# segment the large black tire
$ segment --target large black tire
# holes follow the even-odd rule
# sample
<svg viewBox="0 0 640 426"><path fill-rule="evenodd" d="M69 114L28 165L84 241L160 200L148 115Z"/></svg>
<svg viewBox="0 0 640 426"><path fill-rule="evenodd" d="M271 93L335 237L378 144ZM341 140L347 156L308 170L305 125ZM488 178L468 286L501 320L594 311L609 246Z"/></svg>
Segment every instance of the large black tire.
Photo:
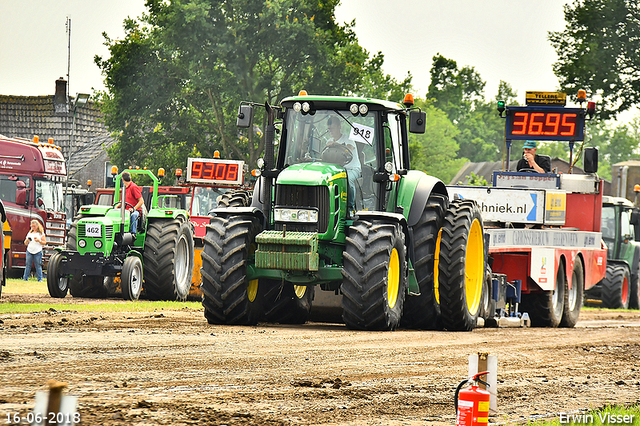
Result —
<svg viewBox="0 0 640 426"><path fill-rule="evenodd" d="M144 287L147 297L153 300L186 300L191 286L194 263L194 248L193 233L190 223L182 218L177 218L172 220L150 220L147 229L143 257L145 282Z"/></svg>
<svg viewBox="0 0 640 426"><path fill-rule="evenodd" d="M419 221L413 228L415 262L413 266L420 291L420 296L408 296L405 301L401 325L406 328L432 330L441 328L440 315L440 309L436 300L434 284L434 263L437 237L444 220L444 213L448 207L448 199L443 196L435 194L431 195Z"/></svg>
<svg viewBox="0 0 640 426"><path fill-rule="evenodd" d="M252 197L249 191L245 190L231 190L221 195L218 200L217 206L221 208L232 207L246 207L251 205Z"/></svg>
<svg viewBox="0 0 640 426"><path fill-rule="evenodd" d="M47 285L50 296L54 298L65 298L69 289L69 281L67 277L60 277L60 265L62 260L62 256L58 251L50 257L47 269Z"/></svg>
<svg viewBox="0 0 640 426"><path fill-rule="evenodd" d="M567 283L564 264L561 260L557 271L555 289L552 291L547 291L527 294L522 296L522 311L529 314L532 326L537 327L559 327L564 311L565 294L567 289Z"/></svg>
<svg viewBox="0 0 640 426"><path fill-rule="evenodd" d="M68 285L72 296L77 297L81 297L96 298L100 296L100 293L95 291L89 291L92 289L83 289L83 277L80 273L75 276L70 276L68 279ZM82 215L77 215L74 219L67 234L67 238L65 246L65 249L70 250L77 250L77 224L79 219L83 217Z"/></svg>
<svg viewBox="0 0 640 426"><path fill-rule="evenodd" d="M261 285L261 303L264 309L265 318L269 322L285 324L304 324L309 318L311 308L315 290L314 286L298 286L286 281L276 281L270 280Z"/></svg>
<svg viewBox="0 0 640 426"><path fill-rule="evenodd" d="M229 218L213 217L207 227L202 254L202 267L201 272L204 313L207 320L210 324L229 324L252 325L257 323L263 313L258 295L259 285L259 279L247 281L247 268L253 260L256 248L255 237L262 230L258 219L250 216L235 216Z"/></svg>
<svg viewBox="0 0 640 426"><path fill-rule="evenodd" d="M630 300L630 273L627 265L615 264L608 264L605 277L601 282L601 290L602 306L611 309L628 309Z"/></svg>
<svg viewBox="0 0 640 426"><path fill-rule="evenodd" d="M134 301L138 300L142 289L143 279L143 263L136 255L130 255L125 259L122 271L120 276L121 278L121 283L122 295L124 299Z"/></svg>
<svg viewBox="0 0 640 426"><path fill-rule="evenodd" d="M580 259L579 258L575 260L572 275L572 284L570 290L566 285L565 292L563 314L560 324L561 327L566 327L573 328L576 324L579 318L580 311L583 303L584 285L584 268Z"/></svg>
<svg viewBox="0 0 640 426"><path fill-rule="evenodd" d="M438 266L437 285L442 322L444 328L451 331L469 331L476 327L482 299L483 284L485 277L485 262L484 235L481 214L477 205L474 201L466 200L452 200L446 214L442 229L436 262Z"/></svg>
<svg viewBox="0 0 640 426"><path fill-rule="evenodd" d="M631 274L630 286L629 309L640 309L640 264L636 265L635 272Z"/></svg>
<svg viewBox="0 0 640 426"><path fill-rule="evenodd" d="M407 285L407 269L405 237L399 224L377 221L356 221L349 229L344 254L344 259L342 291L343 318L348 328L367 330L394 330L399 326L402 315Z"/></svg>

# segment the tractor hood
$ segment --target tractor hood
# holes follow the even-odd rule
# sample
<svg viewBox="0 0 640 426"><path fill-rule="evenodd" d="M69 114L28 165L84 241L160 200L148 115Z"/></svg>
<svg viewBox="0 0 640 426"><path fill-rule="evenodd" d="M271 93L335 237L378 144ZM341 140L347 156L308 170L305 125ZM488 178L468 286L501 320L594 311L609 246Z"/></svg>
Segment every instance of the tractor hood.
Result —
<svg viewBox="0 0 640 426"><path fill-rule="evenodd" d="M297 185L320 186L325 186L331 184L337 179L342 178L347 178L346 173L344 168L331 163L319 162L314 162L310 163L302 163L293 165L285 169L278 175L276 183L280 185Z"/></svg>

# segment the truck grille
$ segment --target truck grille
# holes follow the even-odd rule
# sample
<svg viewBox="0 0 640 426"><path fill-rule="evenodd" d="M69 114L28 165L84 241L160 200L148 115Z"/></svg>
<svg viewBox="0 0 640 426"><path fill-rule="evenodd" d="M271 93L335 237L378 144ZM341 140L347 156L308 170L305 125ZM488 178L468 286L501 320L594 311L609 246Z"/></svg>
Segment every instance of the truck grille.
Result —
<svg viewBox="0 0 640 426"><path fill-rule="evenodd" d="M322 234L327 232L330 214L329 193L326 186L282 185L276 185L276 198L275 207L293 207L304 208L313 207L318 208L318 229L312 224L301 224L287 223L287 229L291 231L308 232L317 232ZM282 224L276 224L276 230L281 230Z"/></svg>

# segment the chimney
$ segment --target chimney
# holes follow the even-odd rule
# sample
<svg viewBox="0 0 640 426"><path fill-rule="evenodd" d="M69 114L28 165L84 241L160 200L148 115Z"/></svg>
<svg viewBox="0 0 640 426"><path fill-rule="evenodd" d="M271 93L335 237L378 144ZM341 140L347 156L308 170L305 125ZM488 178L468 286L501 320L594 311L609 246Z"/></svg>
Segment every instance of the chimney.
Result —
<svg viewBox="0 0 640 426"><path fill-rule="evenodd" d="M55 114L69 114L69 104L67 98L67 81L60 77L56 82L56 88L54 98L54 108Z"/></svg>

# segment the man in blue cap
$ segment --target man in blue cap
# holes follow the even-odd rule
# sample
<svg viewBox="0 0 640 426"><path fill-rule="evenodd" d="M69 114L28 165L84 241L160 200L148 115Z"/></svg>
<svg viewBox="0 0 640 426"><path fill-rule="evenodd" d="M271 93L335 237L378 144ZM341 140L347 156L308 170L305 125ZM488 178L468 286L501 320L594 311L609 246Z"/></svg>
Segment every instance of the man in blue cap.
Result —
<svg viewBox="0 0 640 426"><path fill-rule="evenodd" d="M552 170L549 157L536 155L536 141L528 140L524 142L524 151L523 158L517 163L516 170L519 171L534 171L540 173L548 173Z"/></svg>

